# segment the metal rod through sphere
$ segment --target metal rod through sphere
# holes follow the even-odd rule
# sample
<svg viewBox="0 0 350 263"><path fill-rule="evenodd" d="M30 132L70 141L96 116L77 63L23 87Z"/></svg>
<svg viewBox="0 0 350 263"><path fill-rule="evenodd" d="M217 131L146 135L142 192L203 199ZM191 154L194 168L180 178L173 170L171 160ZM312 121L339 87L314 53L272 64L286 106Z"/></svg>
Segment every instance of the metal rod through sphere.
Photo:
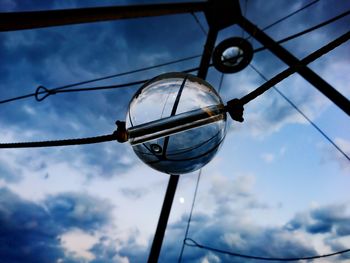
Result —
<svg viewBox="0 0 350 263"><path fill-rule="evenodd" d="M143 124L131 127L127 130L128 135L128 139L131 145L135 145L146 142L152 140L157 139L177 133L188 130L196 128L218 121L222 120L226 118L225 108L223 104L219 105L214 105L205 107L187 112L164 118Z"/></svg>

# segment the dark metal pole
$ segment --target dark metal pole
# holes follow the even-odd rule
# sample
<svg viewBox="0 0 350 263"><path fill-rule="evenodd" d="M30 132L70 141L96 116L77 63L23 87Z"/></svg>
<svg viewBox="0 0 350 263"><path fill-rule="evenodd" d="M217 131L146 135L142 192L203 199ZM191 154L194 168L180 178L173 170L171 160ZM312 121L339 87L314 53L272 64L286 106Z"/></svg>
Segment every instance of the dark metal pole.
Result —
<svg viewBox="0 0 350 263"><path fill-rule="evenodd" d="M305 65L304 65L294 56L288 51L276 42L266 34L247 19L245 17L241 17L238 21L238 24L245 30L260 42L279 58L286 63L289 67L297 67L297 72L305 79L314 86L347 114L350 115L350 101L335 89L328 83L317 74Z"/></svg>
<svg viewBox="0 0 350 263"><path fill-rule="evenodd" d="M56 26L94 22L103 21L122 19L157 16L204 11L206 7L206 2L189 2L185 3L152 4L144 5L113 6L105 7L84 8L74 9L53 10L45 11L17 12L6 12L0 13L0 31L8 31Z"/></svg>
<svg viewBox="0 0 350 263"><path fill-rule="evenodd" d="M253 100L271 88L297 71L300 66L304 66L314 61L323 55L329 52L340 45L344 43L350 39L350 30L348 32L339 37L331 42L310 54L304 58L300 62L301 64L294 67L290 67L271 78L262 85L253 91L238 100L244 105Z"/></svg>
<svg viewBox="0 0 350 263"><path fill-rule="evenodd" d="M148 260L148 263L157 263L158 261L159 256L167 224L173 201L178 183L179 175L170 175L170 177L163 204L156 231L153 241L150 253Z"/></svg>
<svg viewBox="0 0 350 263"><path fill-rule="evenodd" d="M170 212L177 186L179 177L178 175L171 175L169 181L164 200L156 231L153 241L150 253L148 260L148 263L157 263L159 256L165 232ZM214 29L209 29L207 38L201 60L199 70L197 76L205 80L207 74L210 63L212 53L214 48L217 35L218 31Z"/></svg>
<svg viewBox="0 0 350 263"><path fill-rule="evenodd" d="M214 47L215 47L215 43L217 38L218 32L216 29L210 28L208 33L207 38L204 48L204 49L201 60L199 70L197 76L203 79L205 79L207 75L208 70L210 63L211 58Z"/></svg>

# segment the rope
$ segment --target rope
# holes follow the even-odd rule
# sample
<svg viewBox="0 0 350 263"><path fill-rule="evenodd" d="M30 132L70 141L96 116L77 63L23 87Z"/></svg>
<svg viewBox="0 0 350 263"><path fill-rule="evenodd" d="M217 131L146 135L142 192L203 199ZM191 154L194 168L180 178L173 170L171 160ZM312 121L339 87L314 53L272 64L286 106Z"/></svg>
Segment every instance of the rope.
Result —
<svg viewBox="0 0 350 263"><path fill-rule="evenodd" d="M63 90L52 89L50 90L42 86L39 86L36 91L35 96L35 97L37 101L41 101L48 97L49 95L53 95L59 93L79 92L84 91L91 91L104 90L121 88L133 86L142 84L148 81L150 79L146 79L144 80L140 80L138 81L121 84L115 85L106 86L92 87L78 88ZM39 95L44 93L40 90L45 90L43 91L47 93L43 96L39 98Z"/></svg>
<svg viewBox="0 0 350 263"><path fill-rule="evenodd" d="M185 242L188 237L188 234L193 212L196 199L199 183L201 178L202 170L201 168L198 173L197 181L196 184L193 198L191 208L190 213L187 224L186 228L185 235L182 246L178 261L178 263L181 263L182 261L183 251L184 253Z"/></svg>
<svg viewBox="0 0 350 263"><path fill-rule="evenodd" d="M284 38L276 42L279 44L281 44L294 39L318 29L334 22L350 14L350 10L347 11L330 19L318 24L314 26L304 30L297 33ZM259 52L267 49L267 47L262 47L254 50L254 53L258 53Z"/></svg>
<svg viewBox="0 0 350 263"><path fill-rule="evenodd" d="M307 117L305 113L296 106L285 94L280 91L277 87L273 86L272 88L282 97L296 110L315 128L318 132L336 148L349 162L350 160L350 158L337 144L328 136L309 118ZM268 81L268 80L256 67L251 64L250 63L250 67L259 75L266 81Z"/></svg>
<svg viewBox="0 0 350 263"><path fill-rule="evenodd" d="M309 260L323 258L339 255L350 252L350 249L339 251L332 253L321 255L310 256L304 257L284 258L270 257L266 257L254 256L243 254L233 252L220 249L211 247L197 243L196 241L188 237L185 241L185 245L192 247L196 247L214 252L231 256L239 257L243 258L259 260L274 261L290 261Z"/></svg>
<svg viewBox="0 0 350 263"><path fill-rule="evenodd" d="M315 51L300 61L300 64L288 68L275 76L253 91L241 98L240 102L244 105L261 95L272 87L286 78L292 74L302 69L306 65L310 63L319 58L325 54L329 52L345 42L350 39L350 30L344 34L326 45Z"/></svg>
<svg viewBox="0 0 350 263"><path fill-rule="evenodd" d="M261 95L276 84L295 72L301 69L303 66L308 64L345 42L350 38L350 31L347 32L333 41L322 47L301 60L299 65L295 65L294 67L290 67L275 76L256 89L240 99L241 100L233 99L238 101L242 106ZM77 139L73 139L53 141L32 142L18 143L6 143L0 144L0 148L17 148L36 147L40 147L63 146L68 145L87 144L103 142L113 140L116 138L112 135L106 135L102 136L96 137Z"/></svg>
<svg viewBox="0 0 350 263"><path fill-rule="evenodd" d="M95 82L109 79L127 75L148 70L177 63L182 62L196 58L200 57L202 55L195 55L193 56L192 56L180 59L159 64L152 66L145 67L134 70L124 72L110 75L103 77L88 80L80 82L70 84L62 86L52 89L48 89L42 86L39 86L36 90L36 92L0 101L0 104L6 103L31 97L36 97L37 101L41 101L47 97L48 96L53 94L60 93L57 91L64 92L60 90L64 90L73 87ZM43 97L39 98L40 94L45 94ZM129 84L120 84L126 86ZM98 87L99 89L103 89L103 87ZM107 88L108 90L108 86L106 86ZM68 92L70 91L65 91Z"/></svg>
<svg viewBox="0 0 350 263"><path fill-rule="evenodd" d="M92 144L112 141L117 140L117 135L115 134L108 134L110 135L106 135L91 137L82 138L68 139L58 140L44 141L28 142L6 143L0 143L0 149L7 148L30 148L47 147L66 146L77 145Z"/></svg>
<svg viewBox="0 0 350 263"><path fill-rule="evenodd" d="M185 245L185 242L188 236L190 226L192 218L194 208L198 190L200 179L201 179L202 169L200 169L198 173L198 175L196 184L193 198L191 208L190 213L187 224L186 228L185 235L180 253L178 261L178 263L181 263L182 261L183 254ZM224 75L225 74L221 74L219 86L218 91L219 95L222 87L222 86Z"/></svg>
<svg viewBox="0 0 350 263"><path fill-rule="evenodd" d="M316 3L320 1L319 0L315 0L304 6L287 15L266 26L263 29L262 27L262 31L265 31L270 28L282 22L287 19L304 10ZM251 36L247 38L248 40Z"/></svg>
<svg viewBox="0 0 350 263"><path fill-rule="evenodd" d="M191 12L191 14L200 28L202 32L203 32L205 36L207 36L207 32L205 28L203 26L194 12Z"/></svg>
<svg viewBox="0 0 350 263"><path fill-rule="evenodd" d="M44 100L39 98L39 94L44 94L45 99L49 95L56 94L60 90L92 82L120 76L130 74L137 72L140 72L144 70L156 68L162 66L168 65L191 59L200 57L202 55L196 55L194 56L177 60L139 69L127 72L120 73L100 78L81 82L67 85L53 89L49 89L39 86L35 93L32 93L16 97L3 100L0 101L0 104L2 104L27 98L32 97L38 97L40 101ZM281 44L294 39L298 37L311 32L338 20L350 14L350 9L348 11L312 27L289 36L278 41L276 43ZM257 53L267 49L267 47L263 47L254 49L253 53ZM182 71L188 73L196 71L200 68L196 67ZM104 87L95 87L90 90L100 90L105 89ZM130 86L128 82L124 84L117 85L115 86L120 86L124 85L125 87ZM106 89L111 89L112 86L106 86L105 85ZM213 63L208 66L213 67ZM37 90L41 87L42 90ZM78 91L83 91L82 89ZM62 93L63 91L59 92ZM51 93L47 94L44 93Z"/></svg>

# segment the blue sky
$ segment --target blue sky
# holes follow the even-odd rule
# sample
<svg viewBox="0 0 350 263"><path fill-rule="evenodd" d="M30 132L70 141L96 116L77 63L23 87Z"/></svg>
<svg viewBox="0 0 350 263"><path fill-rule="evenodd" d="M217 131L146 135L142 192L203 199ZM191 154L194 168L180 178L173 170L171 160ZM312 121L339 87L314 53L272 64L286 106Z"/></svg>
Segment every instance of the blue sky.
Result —
<svg viewBox="0 0 350 263"><path fill-rule="evenodd" d="M272 89L245 107L245 123L228 121L228 134L218 154L203 170L189 235L199 243L236 252L271 257L294 257L328 253L350 247L350 210L349 205L350 163ZM96 145L38 149L22 149L0 150L0 262L146 262L166 188L168 176L152 170L137 159L129 145L111 142ZM168 16L0 33L0 79L1 99L34 92L38 84L50 88L200 54L206 37L190 14ZM1 142L24 141L81 137L111 133L115 128L114 121L125 119L129 101L139 86L111 91L59 94L51 96L39 103L32 98L0 105L0 126ZM296 73L277 86L349 155L350 151L350 118ZM196 172L181 176L164 241L160 262L176 262L182 245L197 176ZM329 19L349 9L350 2L321 0L309 8L266 31L272 38L278 40ZM346 43L309 65L310 67L345 96L350 98L350 44ZM350 18L346 18L282 45L300 59L349 30ZM246 16L257 25L263 27L304 5L310 1L258 1L248 1ZM5 0L0 3L0 11L25 11L121 4L136 4L142 1L25 1ZM244 95L265 82L248 66L240 73L225 75L221 92L223 102ZM198 58L177 64L102 82L101 85L111 85L153 77L162 73L187 69L199 65ZM269 78L288 67L267 50L254 55L252 63ZM186 246L182 262L245 262L245 261ZM242 30L235 25L219 32L217 44L228 37L242 36ZM211 67L207 80L217 89L221 74ZM350 256L345 256L335 259L339 262L350 262ZM196 14L206 29L207 25L203 14ZM254 47L261 46L255 39L249 39ZM334 262L334 259L325 259L318 262Z"/></svg>

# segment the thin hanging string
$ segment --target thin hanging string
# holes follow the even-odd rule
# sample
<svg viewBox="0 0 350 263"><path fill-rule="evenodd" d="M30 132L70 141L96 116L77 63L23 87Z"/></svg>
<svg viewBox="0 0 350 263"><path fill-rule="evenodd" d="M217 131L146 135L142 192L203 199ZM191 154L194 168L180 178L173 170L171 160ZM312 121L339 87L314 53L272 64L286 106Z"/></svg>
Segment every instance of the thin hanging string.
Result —
<svg viewBox="0 0 350 263"><path fill-rule="evenodd" d="M175 60L151 66L149 66L125 72L109 75L102 77L76 83L66 85L56 88L55 87L55 91L64 89L72 87L95 82L109 79L118 77L132 74L145 71L148 70L170 65L194 59L200 57L200 55L194 55L196 56L192 56Z"/></svg>
<svg viewBox="0 0 350 263"><path fill-rule="evenodd" d="M297 64L290 67L276 75L267 81L262 85L246 95L239 99L242 105L244 105L251 101L255 99L271 88L276 84L280 82L307 65L344 43L349 40L350 36L350 31L347 31L346 33L337 38L305 57Z"/></svg>
<svg viewBox="0 0 350 263"><path fill-rule="evenodd" d="M266 26L261 29L263 31L264 31L276 25L293 16L300 12L317 3L320 0L315 0L311 2L287 15ZM251 37L250 35L246 40L250 39Z"/></svg>
<svg viewBox="0 0 350 263"><path fill-rule="evenodd" d="M206 30L198 18L194 12L191 12L192 17L193 17L203 33L204 33L205 36L207 36L207 32Z"/></svg>
<svg viewBox="0 0 350 263"><path fill-rule="evenodd" d="M181 263L185 246L186 239L188 238L188 235L191 222L194 208L196 200L198 189L201 177L202 171L202 169L200 169L198 173L198 175L194 193L192 203L190 212L187 224L184 238L181 249L180 254L178 259L178 263ZM222 87L224 76L226 74L222 73L220 79L219 87L218 90L219 95Z"/></svg>
<svg viewBox="0 0 350 263"><path fill-rule="evenodd" d="M310 256L304 257L284 258L270 257L266 257L256 256L238 253L233 252L216 248L200 244L193 239L189 238L185 239L185 244L190 247L198 247L198 248L214 252L231 256L236 257L251 259L259 260L274 261L295 261L306 260L310 260L329 257L339 255L350 252L350 249L346 249L341 251L339 251L332 253L320 255Z"/></svg>
<svg viewBox="0 0 350 263"><path fill-rule="evenodd" d="M222 87L223 81L225 75L226 74L222 73L220 79L218 91L219 95L221 90Z"/></svg>
<svg viewBox="0 0 350 263"><path fill-rule="evenodd" d="M316 25L294 34L277 41L278 44L281 44L299 37L306 34L323 27L349 15L350 14L350 10L349 10L334 17ZM27 98L32 97L38 96L40 94L44 94L45 98L47 93L51 93L48 95L52 95L54 94L63 92L64 91L55 92L56 89L67 88L84 84L86 82L81 82L77 83L71 84L64 86L55 89L37 90L37 92L2 100L0 100L0 104L2 104ZM188 59L197 58L202 55L197 55L187 58L181 59L181 60L169 62L153 66L146 68L155 68L161 65L176 63L182 60L184 61ZM103 87L97 87L82 89L75 89L75 91L84 91L110 89L112 86L107 86ZM261 47L253 50L254 53L258 53L267 49L267 47ZM182 71L187 73L197 71L198 67L193 68ZM124 85L126 86L130 86L130 83L126 83L115 86L120 86ZM125 73L119 73L122 74L130 74L130 72ZM114 77L115 77L120 74L115 74ZM143 69L139 69L136 71L140 71ZM212 63L208 66L213 66ZM96 79L92 81L97 81Z"/></svg>
<svg viewBox="0 0 350 263"><path fill-rule="evenodd" d="M262 28L261 30L264 31L276 25L293 16L301 11L306 9L319 1L320 0L314 0L314 1L307 4L296 10L291 13L288 14L272 23ZM245 39L248 40L254 36L249 36ZM245 18L245 15L244 16Z"/></svg>
<svg viewBox="0 0 350 263"><path fill-rule="evenodd" d="M198 173L195 189L193 198L190 212L186 228L185 235L180 253L178 261L178 263L181 263L182 261L183 254L185 246L185 242L188 237L189 230L191 221L192 220L192 216L195 204L197 194L198 190L199 183L201 178L202 170L201 168Z"/></svg>
<svg viewBox="0 0 350 263"><path fill-rule="evenodd" d="M301 67L305 66L328 52L345 42L350 38L350 31L346 33L317 50L301 60L299 65L295 65L283 71L275 76L253 91L244 96L240 99L235 99L231 101L238 100L242 106L253 100L268 90L273 86L297 71ZM59 146L68 145L72 145L74 141L80 141L85 139L83 138L81 139L69 139L69 144L64 144L64 142L68 140L56 141L31 142L9 143L0 143L0 148L17 148L36 147ZM73 144L79 144L78 142Z"/></svg>
<svg viewBox="0 0 350 263"><path fill-rule="evenodd" d="M224 250L211 247L200 244L194 240L188 237L189 229L191 222L194 207L198 189L199 182L201 174L201 169L198 177L190 213L186 229L185 236L182 246L179 258L178 263L181 263L185 246L196 247L210 251L227 255L232 256L250 259L262 260L275 261L288 261L309 260L329 257L339 255L350 252L350 249L348 249L327 254L306 257L284 258L264 257L249 255L242 254ZM329 141L349 160L349 158L329 137L315 124L289 99L278 89L274 86L273 88L294 108L314 127ZM255 70L265 81L269 81L257 68L250 64L253 70ZM219 87L219 91L221 90L223 79L224 73L221 76Z"/></svg>
<svg viewBox="0 0 350 263"><path fill-rule="evenodd" d="M271 87L282 97L300 114L317 130L320 134L338 150L348 161L350 161L350 157L333 141L330 137L309 118L306 115L302 110L297 107L295 103L294 103L283 93L275 86ZM266 81L268 81L268 80L262 73L262 72L257 69L254 65L250 64L249 66L263 79Z"/></svg>
<svg viewBox="0 0 350 263"><path fill-rule="evenodd" d="M59 93L77 91L83 91L96 90L109 89L114 87L117 88L124 86L131 86L133 83L127 83L125 84L108 86L87 88L72 89L68 90L66 89L86 84L87 84L119 77L128 75L153 69L178 63L183 62L197 58L201 57L201 55L196 55L188 57L162 63L156 65L150 66L145 67L134 70L118 73L97 78L79 82L66 85L51 89L48 89L40 85L36 90L36 92L4 100L0 100L0 104L27 98L32 97L36 97L37 101L41 101L47 97L47 96ZM38 96L44 94L42 98Z"/></svg>

